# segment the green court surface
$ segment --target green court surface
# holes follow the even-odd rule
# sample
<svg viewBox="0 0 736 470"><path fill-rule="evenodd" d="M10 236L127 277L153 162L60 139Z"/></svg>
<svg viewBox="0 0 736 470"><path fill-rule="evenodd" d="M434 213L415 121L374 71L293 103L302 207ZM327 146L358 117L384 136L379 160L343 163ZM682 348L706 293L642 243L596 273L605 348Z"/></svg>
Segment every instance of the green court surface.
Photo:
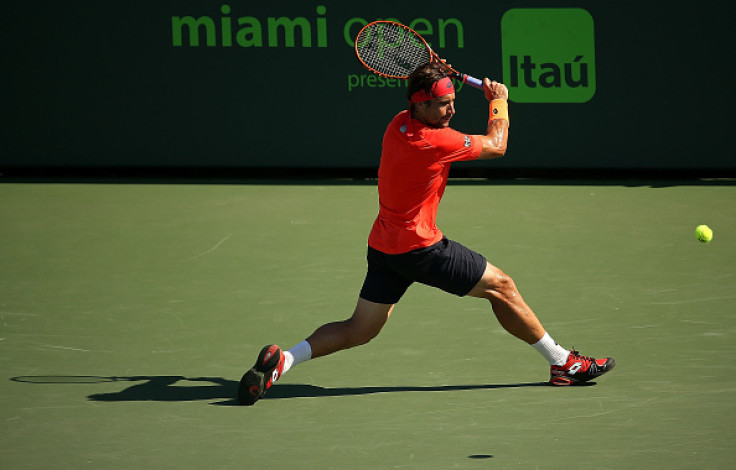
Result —
<svg viewBox="0 0 736 470"><path fill-rule="evenodd" d="M266 343L292 347L323 323L349 317L365 273L365 240L378 208L375 183L326 182L287 184L0 184L0 469L349 469L558 468L647 469L732 468L736 450L736 186L731 181L645 182L455 181L448 188L437 219L445 234L480 252L511 275L554 339L587 355L616 357L617 368L589 387L546 387L549 366L533 349L502 331L485 300L459 298L419 285L412 286L380 336L365 346L302 364L285 375L255 407L238 407L233 400L239 378ZM710 224L716 236L710 244L697 243L693 232L698 224Z"/></svg>

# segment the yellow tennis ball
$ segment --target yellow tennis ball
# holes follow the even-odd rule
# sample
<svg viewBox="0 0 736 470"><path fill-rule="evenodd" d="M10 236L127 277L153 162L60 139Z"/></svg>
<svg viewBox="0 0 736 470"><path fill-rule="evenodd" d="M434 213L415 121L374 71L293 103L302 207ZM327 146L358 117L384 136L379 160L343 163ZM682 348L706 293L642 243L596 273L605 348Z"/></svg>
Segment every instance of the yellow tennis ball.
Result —
<svg viewBox="0 0 736 470"><path fill-rule="evenodd" d="M713 237L713 230L706 225L700 225L696 227L695 233L696 237L700 242L707 243L711 241Z"/></svg>

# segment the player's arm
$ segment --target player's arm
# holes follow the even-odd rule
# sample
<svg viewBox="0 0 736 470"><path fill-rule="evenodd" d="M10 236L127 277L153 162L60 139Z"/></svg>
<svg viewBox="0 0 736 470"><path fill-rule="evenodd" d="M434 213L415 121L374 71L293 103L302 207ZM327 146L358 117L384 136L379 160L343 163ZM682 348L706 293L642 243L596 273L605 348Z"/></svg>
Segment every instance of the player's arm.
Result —
<svg viewBox="0 0 736 470"><path fill-rule="evenodd" d="M477 159L489 159L498 158L504 156L507 147L509 123L507 106L508 90L506 86L500 83L485 78L483 82L486 97L490 103L489 110L489 118L486 136L480 136L482 143L482 150Z"/></svg>

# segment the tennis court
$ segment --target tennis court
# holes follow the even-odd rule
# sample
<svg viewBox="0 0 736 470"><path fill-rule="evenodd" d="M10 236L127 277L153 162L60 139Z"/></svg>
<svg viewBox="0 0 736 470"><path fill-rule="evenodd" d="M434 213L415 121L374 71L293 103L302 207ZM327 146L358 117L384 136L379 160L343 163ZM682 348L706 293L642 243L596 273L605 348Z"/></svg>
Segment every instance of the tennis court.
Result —
<svg viewBox="0 0 736 470"><path fill-rule="evenodd" d="M440 207L438 223L446 235L482 253L511 275L555 340L588 355L616 357L617 368L589 387L545 387L549 369L544 360L531 348L502 331L484 300L458 298L415 284L395 310L383 333L369 345L302 364L287 373L255 407L238 407L233 399L238 381L265 343L292 347L324 322L343 319L351 313L364 275L366 237L378 209L375 182L325 181L287 183L247 182L236 184L56 184L0 183L0 463L1 469L158 468L382 469L519 468L730 468L736 455L736 287L736 186L733 181L636 181L452 180ZM696 242L693 229L704 222L715 230L710 244Z"/></svg>

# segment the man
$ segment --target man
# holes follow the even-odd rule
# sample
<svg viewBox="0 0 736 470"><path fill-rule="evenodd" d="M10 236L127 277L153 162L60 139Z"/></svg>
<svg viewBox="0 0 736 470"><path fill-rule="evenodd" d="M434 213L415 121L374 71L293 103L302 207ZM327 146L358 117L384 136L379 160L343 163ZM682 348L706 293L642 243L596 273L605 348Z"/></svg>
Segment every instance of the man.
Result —
<svg viewBox="0 0 736 470"><path fill-rule="evenodd" d="M301 362L367 343L380 332L398 301L413 282L420 282L460 296L470 296L488 299L499 322L508 332L529 344L548 360L551 370L550 384L567 385L588 381L612 369L616 362L611 358L597 360L562 348L547 333L534 313L524 301L511 278L479 254L445 237L435 224L438 206L445 189L451 161L500 158L506 153L509 130L507 105L508 91L506 85L484 78L484 93L490 103L487 135L466 135L449 128L450 121L454 114L455 89L444 65L439 62L431 62L420 67L410 75L408 86L409 109L398 114L387 127L378 174L379 212L368 239L368 271L353 315L347 320L323 325L304 341L285 352L275 345L264 346L255 364L241 379L237 398L242 404L251 405L261 398L276 380L293 366Z"/></svg>

